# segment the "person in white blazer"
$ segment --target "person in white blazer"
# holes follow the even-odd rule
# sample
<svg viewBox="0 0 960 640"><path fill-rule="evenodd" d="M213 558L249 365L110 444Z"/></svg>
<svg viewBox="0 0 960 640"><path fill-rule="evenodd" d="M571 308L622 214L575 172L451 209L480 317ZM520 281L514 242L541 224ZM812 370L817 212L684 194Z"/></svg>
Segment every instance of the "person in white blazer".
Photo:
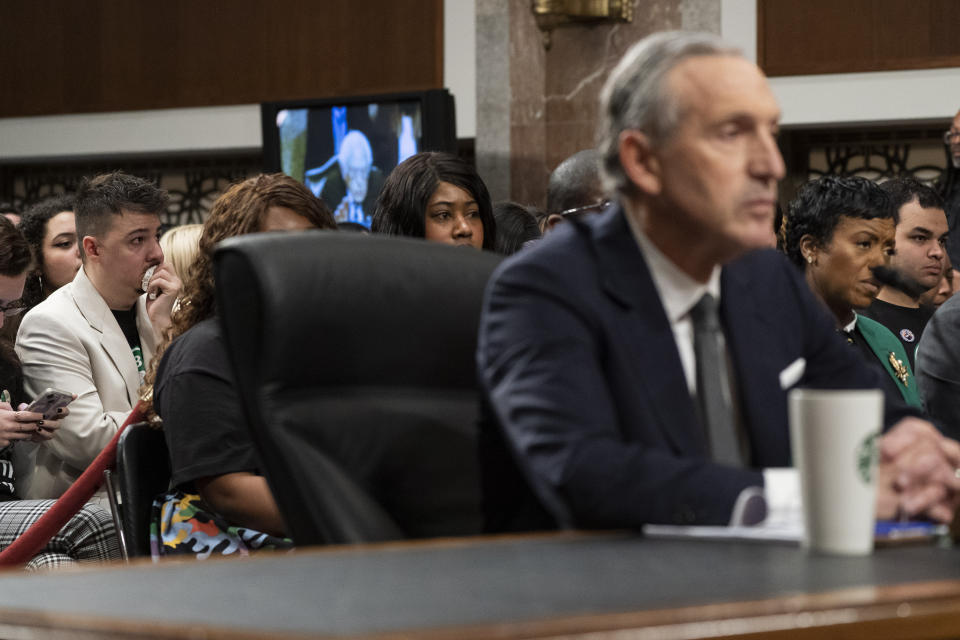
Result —
<svg viewBox="0 0 960 640"><path fill-rule="evenodd" d="M32 499L60 497L111 439L137 402L138 390L162 329L169 325L171 309L181 284L173 269L163 263L163 253L158 241L161 227L160 212L166 208L167 193L146 180L115 171L84 182L77 193L76 220L84 264L72 282L59 289L25 316L17 333L16 350L23 364L26 391L32 398L49 387L78 395L55 438L40 445L34 472L17 481L21 494Z"/></svg>

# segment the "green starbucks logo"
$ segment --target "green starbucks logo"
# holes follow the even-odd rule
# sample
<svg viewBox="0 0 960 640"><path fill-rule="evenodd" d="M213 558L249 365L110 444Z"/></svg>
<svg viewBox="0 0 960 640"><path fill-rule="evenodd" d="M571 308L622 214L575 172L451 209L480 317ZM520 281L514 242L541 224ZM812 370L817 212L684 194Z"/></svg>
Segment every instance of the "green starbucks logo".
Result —
<svg viewBox="0 0 960 640"><path fill-rule="evenodd" d="M872 473L877 455L877 442L878 434L874 433L865 437L858 447L856 452L858 473L862 481L867 484L872 483Z"/></svg>

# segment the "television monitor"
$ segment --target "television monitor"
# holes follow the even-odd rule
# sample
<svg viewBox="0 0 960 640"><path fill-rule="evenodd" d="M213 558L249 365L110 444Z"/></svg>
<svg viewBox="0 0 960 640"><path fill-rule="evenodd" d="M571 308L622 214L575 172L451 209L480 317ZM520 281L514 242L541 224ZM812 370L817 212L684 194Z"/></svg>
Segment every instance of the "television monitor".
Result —
<svg viewBox="0 0 960 640"><path fill-rule="evenodd" d="M453 98L446 89L419 92L262 103L261 111L265 171L280 171L304 183L331 208L337 223L350 222L369 227L379 192L386 177L394 167L408 157L420 151L456 151L456 131Z"/></svg>

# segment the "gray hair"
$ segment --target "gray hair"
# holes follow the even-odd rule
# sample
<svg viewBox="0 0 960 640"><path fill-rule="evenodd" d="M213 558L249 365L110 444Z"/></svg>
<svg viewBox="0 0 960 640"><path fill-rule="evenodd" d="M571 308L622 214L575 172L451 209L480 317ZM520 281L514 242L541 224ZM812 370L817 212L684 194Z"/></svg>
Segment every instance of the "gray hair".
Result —
<svg viewBox="0 0 960 640"><path fill-rule="evenodd" d="M361 132L357 130L350 130L342 139L338 157L338 161L341 170L341 174L345 177L347 173L347 169L352 158L359 158L362 163L367 166L372 165L373 159L371 146L366 136Z"/></svg>
<svg viewBox="0 0 960 640"><path fill-rule="evenodd" d="M621 132L630 128L644 131L656 145L666 139L677 125L681 115L678 102L663 89L663 80L674 67L689 57L708 55L727 55L742 56L742 52L714 35L705 33L673 31L656 33L645 38L631 47L612 71L601 93L600 124L598 134L598 148L602 156L602 174L605 188L610 192L633 193L634 187L621 166L619 156L619 137Z"/></svg>

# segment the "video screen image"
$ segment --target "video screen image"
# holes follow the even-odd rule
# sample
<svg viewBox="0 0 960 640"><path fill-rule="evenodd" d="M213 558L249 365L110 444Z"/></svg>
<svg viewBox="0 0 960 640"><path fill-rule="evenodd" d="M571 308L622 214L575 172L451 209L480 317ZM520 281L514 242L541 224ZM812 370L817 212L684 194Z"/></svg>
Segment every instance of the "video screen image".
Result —
<svg viewBox="0 0 960 640"><path fill-rule="evenodd" d="M377 197L386 177L395 166L420 150L422 138L420 102L416 100L292 109L278 111L276 122L280 144L281 171L303 182L331 208L337 222L352 222L369 228Z"/></svg>

